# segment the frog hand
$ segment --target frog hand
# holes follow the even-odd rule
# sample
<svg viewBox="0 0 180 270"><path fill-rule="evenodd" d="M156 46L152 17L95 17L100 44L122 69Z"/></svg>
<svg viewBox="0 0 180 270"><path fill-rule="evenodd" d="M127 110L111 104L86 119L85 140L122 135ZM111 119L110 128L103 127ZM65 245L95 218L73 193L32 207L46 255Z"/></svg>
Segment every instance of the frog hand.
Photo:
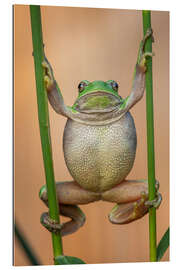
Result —
<svg viewBox="0 0 180 270"><path fill-rule="evenodd" d="M150 52L146 52L142 54L140 59L139 63L136 64L140 67L139 68L144 72L146 72L147 68L146 63L146 58L148 57L152 57L156 54Z"/></svg>
<svg viewBox="0 0 180 270"><path fill-rule="evenodd" d="M51 91L53 87L54 88L55 88L55 84L56 84L54 77L52 68L49 62L45 56L44 59L42 63L42 66L44 70L44 81L47 91Z"/></svg>
<svg viewBox="0 0 180 270"><path fill-rule="evenodd" d="M149 28L146 33L142 41L141 41L138 57L137 64L143 72L146 72L147 69L146 64L146 59L147 57L151 57L155 55L154 53L150 52L145 52L144 50L146 42L149 37L151 37L153 42L154 42L153 32L151 28Z"/></svg>

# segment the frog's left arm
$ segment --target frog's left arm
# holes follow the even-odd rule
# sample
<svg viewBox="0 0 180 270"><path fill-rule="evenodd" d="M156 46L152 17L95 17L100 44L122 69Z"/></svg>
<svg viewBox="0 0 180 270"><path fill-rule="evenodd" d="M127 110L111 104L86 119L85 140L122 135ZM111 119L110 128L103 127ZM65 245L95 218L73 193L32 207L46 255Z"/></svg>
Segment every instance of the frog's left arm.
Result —
<svg viewBox="0 0 180 270"><path fill-rule="evenodd" d="M65 105L64 100L59 87L54 77L53 70L46 56L44 56L44 60L42 63L42 64L44 71L44 78L45 86L47 94L48 99L52 107L55 111L57 113L69 118L73 119L77 117L78 118L82 118L82 120L86 117L85 115L73 109L72 107Z"/></svg>
<svg viewBox="0 0 180 270"><path fill-rule="evenodd" d="M43 61L42 64L44 71L44 78L45 86L47 93L48 99L53 109L59 114L64 115L62 116L67 116L68 109L64 102L64 100L59 87L54 77L53 70L49 62L45 56Z"/></svg>

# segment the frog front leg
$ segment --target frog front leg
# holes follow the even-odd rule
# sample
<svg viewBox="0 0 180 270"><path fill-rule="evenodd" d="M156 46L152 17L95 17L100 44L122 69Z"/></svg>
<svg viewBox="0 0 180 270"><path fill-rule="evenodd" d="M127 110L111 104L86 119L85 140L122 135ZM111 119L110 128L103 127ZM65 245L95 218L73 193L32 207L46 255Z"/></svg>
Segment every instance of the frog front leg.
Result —
<svg viewBox="0 0 180 270"><path fill-rule="evenodd" d="M80 204L87 204L96 201L100 200L101 197L100 194L82 189L76 182L73 181L69 182L57 182L56 185L57 197L59 205L60 215L65 216L70 218L70 221L63 223L59 225L50 218L48 212L42 214L40 220L42 225L46 228L51 232L57 233L60 231L62 236L74 233L85 223L85 216L83 212L77 205ZM43 186L40 191L39 195L41 200L48 206L48 199L46 186Z"/></svg>
<svg viewBox="0 0 180 270"><path fill-rule="evenodd" d="M53 70L49 62L45 56L43 61L42 64L44 71L44 80L45 86L47 93L48 99L52 107L57 113L62 115L68 117L68 108L65 104L59 87L54 77Z"/></svg>
<svg viewBox="0 0 180 270"><path fill-rule="evenodd" d="M160 204L162 199L161 195L158 191L160 183L156 182L156 190L157 194L156 199L152 202L148 201L148 184L147 180L125 180L118 185L110 190L106 191L102 194L102 199L105 201L113 202L117 203L112 210L109 215L109 219L112 223L117 224L124 224L129 223L144 216L148 211L149 207L155 206L154 207L158 208Z"/></svg>
<svg viewBox="0 0 180 270"><path fill-rule="evenodd" d="M152 35L153 33L152 29L151 28L147 30L146 34L140 44L137 60L136 67L135 65L133 80L132 89L130 95L126 98L124 100L119 109L119 113L120 115L123 114L131 109L136 103L142 99L144 93L145 87L145 74L147 69L146 66L146 58L148 57L152 57L153 55L153 53L148 52L144 52L144 48L147 40L148 38L152 38L152 40L154 40Z"/></svg>

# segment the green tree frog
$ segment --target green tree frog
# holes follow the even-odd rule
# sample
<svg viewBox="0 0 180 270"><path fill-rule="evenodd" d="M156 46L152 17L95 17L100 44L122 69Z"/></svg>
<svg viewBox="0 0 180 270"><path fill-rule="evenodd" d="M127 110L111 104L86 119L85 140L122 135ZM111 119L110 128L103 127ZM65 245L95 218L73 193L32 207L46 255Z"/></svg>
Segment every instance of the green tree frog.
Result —
<svg viewBox="0 0 180 270"><path fill-rule="evenodd" d="M136 145L137 143L135 126L133 118L129 111L143 96L145 85L146 57L153 55L144 51L144 46L148 38L152 36L152 30L149 29L140 44L137 62L135 68L132 90L129 96L124 99L118 94L118 85L114 80L102 81L95 81L91 82L84 80L78 85L79 93L77 99L72 107L66 106L59 88L54 78L53 71L46 57L42 63L44 70L44 79L49 101L54 110L59 114L67 118L67 122L64 130L63 143L64 156L67 167L71 175L74 180L69 182L56 182L57 196L61 215L71 218L70 220L60 225L51 220L48 213L43 213L41 217L41 223L50 231L57 232L61 231L62 236L75 232L85 223L85 216L78 205L88 204L99 200L116 203L109 215L109 220L114 224L126 224L140 218L146 214L151 206L158 207L161 202L161 195L158 191L159 187L157 181L156 186L156 191L157 195L154 201L148 201L148 186L146 180L127 180L126 178L133 166L136 152ZM48 202L46 185L40 189L40 197L48 207Z"/></svg>

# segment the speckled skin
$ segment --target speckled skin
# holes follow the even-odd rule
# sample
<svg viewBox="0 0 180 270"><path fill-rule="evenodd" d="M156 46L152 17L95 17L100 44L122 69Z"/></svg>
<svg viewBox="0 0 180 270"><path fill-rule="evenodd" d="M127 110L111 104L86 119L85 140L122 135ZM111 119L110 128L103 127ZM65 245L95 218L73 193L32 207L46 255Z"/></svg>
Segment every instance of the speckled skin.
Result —
<svg viewBox="0 0 180 270"><path fill-rule="evenodd" d="M63 145L65 161L70 173L75 181L84 189L96 192L102 192L110 189L126 178L132 168L134 162L136 150L136 131L133 118L129 112L128 112L114 123L102 126L90 126L79 123L70 119L67 120L66 126L64 132Z"/></svg>
<svg viewBox="0 0 180 270"><path fill-rule="evenodd" d="M152 29L148 29L146 34L141 42L130 95L123 100L118 93L118 85L114 80L102 81L96 81L90 82L86 80L81 81L78 87L79 91L78 97L72 107L65 105L64 101L53 75L53 71L47 59L43 60L43 65L45 73L44 79L49 101L55 111L68 119L64 130L63 145L65 161L71 175L74 181L56 182L57 199L60 206L60 214L70 218L70 220L60 225L51 220L48 213L42 214L41 219L41 223L49 230L53 232L57 232L61 231L61 235L66 235L76 231L85 223L85 215L77 205L90 203L101 200L116 203L108 216L109 220L114 224L125 224L140 218L146 214L152 205L157 208L160 204L161 200L161 196L159 192L156 200L148 202L148 183L144 180L131 180L125 179L131 170L134 162L137 142L136 135L136 131L133 119L129 111L143 96L145 86L146 56L152 56L152 53L144 52L144 46L146 41L152 34ZM43 186L40 191L40 197L48 207L47 187Z"/></svg>

